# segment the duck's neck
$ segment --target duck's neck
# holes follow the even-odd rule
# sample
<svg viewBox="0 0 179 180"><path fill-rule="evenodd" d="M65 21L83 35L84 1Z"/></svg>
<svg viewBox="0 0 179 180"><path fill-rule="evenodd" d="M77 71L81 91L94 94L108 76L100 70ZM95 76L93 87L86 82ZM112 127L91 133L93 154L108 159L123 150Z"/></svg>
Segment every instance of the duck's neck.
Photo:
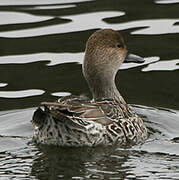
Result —
<svg viewBox="0 0 179 180"><path fill-rule="evenodd" d="M98 100L99 99L105 99L103 98L110 99L115 99L120 101L124 101L125 102L119 92L115 84L115 75L111 75L111 74L106 72L106 73L92 77L89 77L91 78L87 80L91 91L93 96L94 101Z"/></svg>

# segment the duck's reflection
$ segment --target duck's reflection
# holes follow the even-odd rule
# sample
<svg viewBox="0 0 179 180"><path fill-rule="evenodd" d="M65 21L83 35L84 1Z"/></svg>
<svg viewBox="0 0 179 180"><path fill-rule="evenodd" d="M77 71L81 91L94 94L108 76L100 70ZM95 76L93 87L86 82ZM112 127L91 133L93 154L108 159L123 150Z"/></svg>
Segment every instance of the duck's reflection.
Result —
<svg viewBox="0 0 179 180"><path fill-rule="evenodd" d="M119 179L127 177L127 167L123 168L122 166L127 160L129 155L126 151L120 150L115 146L101 146L93 148L84 147L82 148L59 147L51 146L43 146L38 147L39 151L41 152L37 158L34 162L32 166L31 175L36 177L40 179L46 179L48 176L48 179L70 179L74 178L85 179L107 179L110 177L119 178Z"/></svg>

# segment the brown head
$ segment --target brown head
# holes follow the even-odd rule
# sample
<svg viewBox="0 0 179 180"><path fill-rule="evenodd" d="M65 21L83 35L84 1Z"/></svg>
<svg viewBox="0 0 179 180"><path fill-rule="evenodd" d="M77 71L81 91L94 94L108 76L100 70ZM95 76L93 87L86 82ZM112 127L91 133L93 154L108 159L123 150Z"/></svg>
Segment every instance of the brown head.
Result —
<svg viewBox="0 0 179 180"><path fill-rule="evenodd" d="M111 72L117 71L122 63L125 59L127 51L126 52L126 47L123 39L119 32L115 31L111 29L102 29L104 30L99 30L92 34L89 38L86 45L85 57L83 66L84 70L84 75L97 73L98 74L105 72L109 70Z"/></svg>
<svg viewBox="0 0 179 180"><path fill-rule="evenodd" d="M117 95L118 93L114 80L115 80L115 76L120 66L124 61L127 55L127 52L125 44L123 39L120 33L111 29L103 29L95 32L90 36L88 40L86 45L85 56L83 64L83 73L85 77L92 92L93 96L94 99L104 97L112 97Z"/></svg>

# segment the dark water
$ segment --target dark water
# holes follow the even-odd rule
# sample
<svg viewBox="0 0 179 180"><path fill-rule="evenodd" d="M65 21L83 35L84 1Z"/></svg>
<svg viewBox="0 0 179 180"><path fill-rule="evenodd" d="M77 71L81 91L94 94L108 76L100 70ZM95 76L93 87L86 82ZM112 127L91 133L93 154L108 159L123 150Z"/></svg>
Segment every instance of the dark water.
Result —
<svg viewBox="0 0 179 180"><path fill-rule="evenodd" d="M21 0L17 1L1 0L0 5L0 128L0 179L80 179L170 179L179 179L179 53L178 49L179 31L179 0L164 0L160 1L144 0L133 1L129 0L59 0ZM146 63L139 66L132 64L123 65L117 75L116 82L121 93L127 101L141 115L147 126L149 133L149 139L143 144L125 148L115 147L77 148L38 147L31 143L33 129L30 122L34 110L38 105L40 101L49 100L55 100L59 95L77 94L91 95L81 72L81 64L83 59L86 39L98 28L113 28L122 32L130 52L146 57Z"/></svg>

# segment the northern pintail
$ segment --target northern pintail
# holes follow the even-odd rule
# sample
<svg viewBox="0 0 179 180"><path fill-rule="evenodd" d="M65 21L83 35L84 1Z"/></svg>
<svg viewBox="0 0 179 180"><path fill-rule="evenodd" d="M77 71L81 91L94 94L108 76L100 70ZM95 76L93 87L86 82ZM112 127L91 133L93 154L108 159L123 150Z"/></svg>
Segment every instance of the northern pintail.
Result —
<svg viewBox="0 0 179 180"><path fill-rule="evenodd" d="M32 122L35 128L34 137L33 139L38 143L65 146L86 146L107 145L111 145L115 143L124 144L130 142L135 143L143 141L147 138L147 130L142 119L129 107L120 94L115 84L115 77L119 68L124 61L140 63L144 62L144 60L138 56L133 55L128 53L123 39L120 33L111 29L103 29L95 32L90 36L87 42L86 47L84 60L82 68L83 70L83 74L88 84L94 99L91 100L83 96L68 96L60 98L57 102L42 102L40 106L44 106L43 110L39 107L34 113Z"/></svg>

